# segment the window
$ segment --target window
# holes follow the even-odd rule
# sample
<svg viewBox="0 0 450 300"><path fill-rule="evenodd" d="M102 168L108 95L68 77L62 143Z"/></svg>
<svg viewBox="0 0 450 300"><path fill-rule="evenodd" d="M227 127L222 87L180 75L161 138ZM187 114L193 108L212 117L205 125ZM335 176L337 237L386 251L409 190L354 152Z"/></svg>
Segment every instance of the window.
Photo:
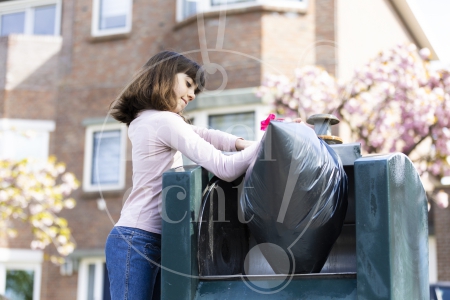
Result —
<svg viewBox="0 0 450 300"><path fill-rule="evenodd" d="M125 185L126 141L126 125L115 123L114 124L96 125L88 126L86 130L83 188L86 191L94 191L117 190L123 189Z"/></svg>
<svg viewBox="0 0 450 300"><path fill-rule="evenodd" d="M18 33L24 33L25 31L25 14L24 12L21 12L17 13L3 14L1 17L1 35L4 36L11 34Z"/></svg>
<svg viewBox="0 0 450 300"><path fill-rule="evenodd" d="M243 2L255 2L255 0L211 0L211 5L214 6L225 4L229 4Z"/></svg>
<svg viewBox="0 0 450 300"><path fill-rule="evenodd" d="M42 268L43 252L38 250L0 248L0 295L5 295L7 299L39 300L40 296L41 272Z"/></svg>
<svg viewBox="0 0 450 300"><path fill-rule="evenodd" d="M93 3L92 32L92 36L101 36L119 34L127 33L131 31L132 5L132 0L94 0Z"/></svg>
<svg viewBox="0 0 450 300"><path fill-rule="evenodd" d="M302 9L306 9L307 0L177 0L177 20L180 21L198 13L201 13L213 11L220 11L221 5L226 4L228 9L248 7L260 5L268 4L272 6L285 7L290 7Z"/></svg>
<svg viewBox="0 0 450 300"><path fill-rule="evenodd" d="M109 300L111 299L109 287L109 280L105 262L105 258L85 258L80 261L78 277L78 294L77 299L82 300Z"/></svg>
<svg viewBox="0 0 450 300"><path fill-rule="evenodd" d="M26 158L40 159L44 160L48 159L50 132L55 130L55 121L41 120L9 119L0 119L0 159L11 159L18 160Z"/></svg>
<svg viewBox="0 0 450 300"><path fill-rule="evenodd" d="M255 126L255 112L249 112L245 113L238 113L218 115L209 115L209 125L211 128L220 130L243 138L246 140L255 140L255 134L254 130Z"/></svg>
<svg viewBox="0 0 450 300"><path fill-rule="evenodd" d="M182 0L182 5L181 3L182 11L182 19L186 18L197 13L197 3L196 1L188 0Z"/></svg>
<svg viewBox="0 0 450 300"><path fill-rule="evenodd" d="M33 300L33 292L34 270L24 269L26 270L14 269L6 269L6 277L5 296L10 299L14 299Z"/></svg>
<svg viewBox="0 0 450 300"><path fill-rule="evenodd" d="M430 300L450 300L450 287L449 285L444 283L445 284L432 284L430 287Z"/></svg>
<svg viewBox="0 0 450 300"><path fill-rule="evenodd" d="M36 7L34 13L34 21L33 30L35 35L53 35L55 31L55 23L56 9L56 5L49 5L47 6Z"/></svg>
<svg viewBox="0 0 450 300"><path fill-rule="evenodd" d="M9 1L0 3L0 35L5 36L11 34L47 35L60 35L61 0L27 0L23 1Z"/></svg>

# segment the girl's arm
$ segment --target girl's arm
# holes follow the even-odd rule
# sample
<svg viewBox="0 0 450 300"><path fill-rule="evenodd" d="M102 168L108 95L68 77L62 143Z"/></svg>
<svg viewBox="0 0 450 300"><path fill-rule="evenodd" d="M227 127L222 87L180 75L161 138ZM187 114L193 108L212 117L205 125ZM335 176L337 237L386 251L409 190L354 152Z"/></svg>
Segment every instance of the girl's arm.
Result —
<svg viewBox="0 0 450 300"><path fill-rule="evenodd" d="M239 151L243 150L248 147L249 147L254 143L255 143L254 141L250 141L242 139L243 138L238 138L235 143L236 150Z"/></svg>
<svg viewBox="0 0 450 300"><path fill-rule="evenodd" d="M193 130L196 133L205 140L211 144L217 149L223 151L229 152L233 152L239 150L243 149L237 149L237 140L242 138L233 135L219 130L210 129L199 127L192 125L190 125Z"/></svg>
<svg viewBox="0 0 450 300"><path fill-rule="evenodd" d="M195 162L225 181L232 181L237 178L245 172L256 155L258 150L259 142L255 142L244 150L230 155L225 155L219 150L214 147L214 144L219 145L222 141L217 141L213 134L211 143L201 137L190 125L186 124L182 118L174 114L169 113L165 113L163 118L159 119L157 138L164 144L179 151ZM227 143L222 145L228 146L228 150L235 147L236 140L230 145L231 137Z"/></svg>

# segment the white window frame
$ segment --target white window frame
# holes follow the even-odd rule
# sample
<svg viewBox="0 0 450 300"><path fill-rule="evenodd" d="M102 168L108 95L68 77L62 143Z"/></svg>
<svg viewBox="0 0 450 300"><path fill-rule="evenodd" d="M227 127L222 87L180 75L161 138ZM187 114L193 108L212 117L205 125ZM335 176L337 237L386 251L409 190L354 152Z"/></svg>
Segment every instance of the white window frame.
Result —
<svg viewBox="0 0 450 300"><path fill-rule="evenodd" d="M40 296L41 282L42 273L43 251L39 250L21 249L4 248L0 248L0 295L4 295L6 288L6 274L7 270L24 270L28 271L31 270L34 272L33 289L33 300L40 300Z"/></svg>
<svg viewBox="0 0 450 300"><path fill-rule="evenodd" d="M437 250L436 237L430 235L429 237L428 235L429 255L429 282L432 283L436 283L438 280L438 267L437 254Z"/></svg>
<svg viewBox="0 0 450 300"><path fill-rule="evenodd" d="M83 189L85 192L108 191L121 190L125 187L126 159L127 135L127 128L125 124L117 123L108 123L110 124L94 125L90 125L86 127L85 142L84 162L83 181ZM118 130L118 128L121 132L121 149L119 183L115 184L105 185L106 184L99 185L95 184L91 184L92 168L93 137L94 133L99 131Z"/></svg>
<svg viewBox="0 0 450 300"><path fill-rule="evenodd" d="M59 36L61 33L61 12L62 4L61 0L20 0L18 1L9 1L0 3L0 20L2 15L12 13L25 12L25 17L24 34L29 35L34 35L33 31L34 21L34 8L37 7L49 5L56 5L55 14L55 21L54 36ZM0 23L0 33L1 31L1 21Z"/></svg>
<svg viewBox="0 0 450 300"><path fill-rule="evenodd" d="M104 30L99 29L100 1L102 0L93 0L92 18L91 31L91 35L94 37L99 37L113 35L126 34L131 32L132 26L132 14L133 0L129 0L129 7L127 15L125 27L121 28L103 29Z"/></svg>
<svg viewBox="0 0 450 300"><path fill-rule="evenodd" d="M33 135L37 134L41 135L44 143L41 152L42 156L36 157L32 156L31 158L48 159L49 149L50 132L55 131L55 121L46 120L13 119L2 118L0 120L0 159L17 159L14 155L16 152L15 136L19 134L28 134Z"/></svg>
<svg viewBox="0 0 450 300"><path fill-rule="evenodd" d="M103 291L104 281L103 283L104 275L104 270L103 265L106 261L105 257L89 257L85 258L81 258L78 271L78 281L77 296L77 300L85 300L87 295L88 290L89 270L89 264L95 264L94 287L94 300L103 300Z"/></svg>
<svg viewBox="0 0 450 300"><path fill-rule="evenodd" d="M223 5L219 5L215 6L211 5L211 0L191 0L197 3L197 14L211 12L217 12L221 11L225 6L227 10L230 9L237 9L255 7L262 5L269 5L274 7L287 8L294 8L306 11L308 3L308 0L299 1L299 2L279 0L257 0L246 2L234 3ZM182 21L185 19L183 15L183 5L185 0L177 0L177 7L176 18L178 22Z"/></svg>
<svg viewBox="0 0 450 300"><path fill-rule="evenodd" d="M196 126L208 128L209 126L209 116L221 115L226 114L236 114L245 112L247 113L254 112L255 120L254 128L255 136L255 140L260 140L265 132L260 130L260 121L265 120L270 112L270 107L265 104L248 104L246 105L239 105L227 107L211 108L194 111L185 113L191 118L194 118L194 125Z"/></svg>

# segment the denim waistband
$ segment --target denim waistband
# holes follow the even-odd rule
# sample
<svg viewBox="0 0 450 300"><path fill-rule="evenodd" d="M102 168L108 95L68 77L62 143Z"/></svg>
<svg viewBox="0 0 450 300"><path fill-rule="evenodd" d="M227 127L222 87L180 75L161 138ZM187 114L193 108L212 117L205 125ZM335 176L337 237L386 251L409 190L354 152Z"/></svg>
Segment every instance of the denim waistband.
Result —
<svg viewBox="0 0 450 300"><path fill-rule="evenodd" d="M130 234L139 235L147 237L158 238L156 239L161 239L161 234L151 232L147 231L137 228L121 226L115 226L114 229L117 230L118 233L123 234Z"/></svg>

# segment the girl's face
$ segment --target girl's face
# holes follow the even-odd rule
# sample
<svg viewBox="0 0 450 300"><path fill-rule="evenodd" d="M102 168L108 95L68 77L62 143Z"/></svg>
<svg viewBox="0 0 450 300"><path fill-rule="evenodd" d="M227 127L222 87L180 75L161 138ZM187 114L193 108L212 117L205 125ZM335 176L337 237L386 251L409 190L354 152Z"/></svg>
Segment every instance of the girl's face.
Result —
<svg viewBox="0 0 450 300"><path fill-rule="evenodd" d="M185 109L189 102L195 99L195 91L197 87L192 78L191 78L184 73L176 73L176 79L174 89L176 96L177 101L177 105L173 112L178 113Z"/></svg>

